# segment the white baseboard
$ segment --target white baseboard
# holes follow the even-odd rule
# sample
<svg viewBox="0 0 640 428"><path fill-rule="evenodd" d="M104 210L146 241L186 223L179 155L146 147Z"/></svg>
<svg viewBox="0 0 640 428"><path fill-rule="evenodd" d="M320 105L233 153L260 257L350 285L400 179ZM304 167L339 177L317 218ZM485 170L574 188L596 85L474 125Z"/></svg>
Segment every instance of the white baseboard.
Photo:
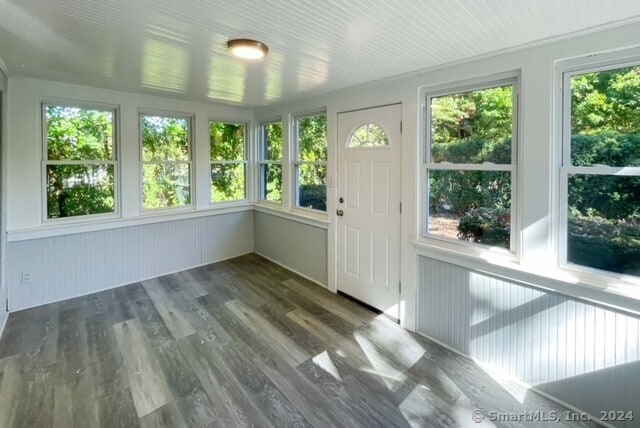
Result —
<svg viewBox="0 0 640 428"><path fill-rule="evenodd" d="M490 374L496 374L499 379L495 379L500 383L500 379L514 383L518 385L566 408L576 413L579 413L587 415L591 418L591 421L595 421L599 424L607 428L616 428L616 427L598 418L587 412L561 400L556 397L538 389L538 388L512 376L502 373L482 362L441 341L421 332L416 331L417 334L474 363Z"/></svg>
<svg viewBox="0 0 640 428"><path fill-rule="evenodd" d="M254 251L255 253L264 258L300 276L328 290L328 286L292 268L282 263L263 254L257 251Z"/></svg>

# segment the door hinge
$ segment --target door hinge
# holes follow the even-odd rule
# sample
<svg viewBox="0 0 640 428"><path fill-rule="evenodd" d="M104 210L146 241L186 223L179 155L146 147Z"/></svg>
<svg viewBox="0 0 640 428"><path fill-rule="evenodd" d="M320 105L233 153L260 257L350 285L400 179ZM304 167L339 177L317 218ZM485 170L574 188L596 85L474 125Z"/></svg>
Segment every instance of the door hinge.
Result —
<svg viewBox="0 0 640 428"><path fill-rule="evenodd" d="M399 208L401 214L402 212L402 204L400 201L400 205Z"/></svg>
<svg viewBox="0 0 640 428"><path fill-rule="evenodd" d="M399 283L399 291L400 295L402 291L402 286L400 281Z"/></svg>
<svg viewBox="0 0 640 428"><path fill-rule="evenodd" d="M400 133L402 133L403 129L403 123L404 122L400 121Z"/></svg>

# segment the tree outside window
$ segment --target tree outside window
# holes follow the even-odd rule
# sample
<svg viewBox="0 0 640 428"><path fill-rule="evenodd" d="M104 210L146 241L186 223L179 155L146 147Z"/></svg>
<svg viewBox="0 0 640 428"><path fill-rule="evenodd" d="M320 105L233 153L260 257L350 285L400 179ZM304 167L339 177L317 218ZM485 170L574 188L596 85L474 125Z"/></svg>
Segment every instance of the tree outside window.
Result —
<svg viewBox="0 0 640 428"><path fill-rule="evenodd" d="M282 168L283 154L282 123L280 122L263 123L260 127L260 199L265 201L282 203Z"/></svg>
<svg viewBox="0 0 640 428"><path fill-rule="evenodd" d="M474 90L427 97L429 109L428 124L429 143L427 157L428 203L428 235L442 238L459 240L511 249L513 181L515 176L514 121L515 116L514 83Z"/></svg>
<svg viewBox="0 0 640 428"><path fill-rule="evenodd" d="M116 213L115 185L117 163L116 159L115 128L116 109L88 108L65 105L45 105L43 107L43 118L45 130L45 158L44 162L46 198L46 218L50 219L91 215Z"/></svg>
<svg viewBox="0 0 640 428"><path fill-rule="evenodd" d="M327 150L327 114L305 116L297 117L295 122L297 147L297 158L294 163L296 175L296 206L321 211L326 211L326 172Z"/></svg>
<svg viewBox="0 0 640 428"><path fill-rule="evenodd" d="M141 118L142 142L143 198L143 209L148 210L186 206L191 204L191 152L190 143L191 137L190 124L191 118L149 115L143 114Z"/></svg>
<svg viewBox="0 0 640 428"><path fill-rule="evenodd" d="M640 275L640 65L586 73L582 72L565 74L565 99L570 98L570 116L565 118L567 132L564 137L563 166L561 170L562 185L566 193L565 227L566 261L571 264L623 274Z"/></svg>
<svg viewBox="0 0 640 428"><path fill-rule="evenodd" d="M210 136L211 176L211 202L225 202L242 200L246 199L246 166L245 143L245 124L209 122Z"/></svg>

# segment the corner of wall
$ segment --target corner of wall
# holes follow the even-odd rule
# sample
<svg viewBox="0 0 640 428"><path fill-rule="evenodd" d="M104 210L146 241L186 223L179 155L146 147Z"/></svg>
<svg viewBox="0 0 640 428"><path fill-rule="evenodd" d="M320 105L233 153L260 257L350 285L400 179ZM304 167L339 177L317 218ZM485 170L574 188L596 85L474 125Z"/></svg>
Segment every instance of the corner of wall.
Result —
<svg viewBox="0 0 640 428"><path fill-rule="evenodd" d="M6 309L5 303L7 298L6 287L0 289L0 337L1 339L9 314L9 313Z"/></svg>

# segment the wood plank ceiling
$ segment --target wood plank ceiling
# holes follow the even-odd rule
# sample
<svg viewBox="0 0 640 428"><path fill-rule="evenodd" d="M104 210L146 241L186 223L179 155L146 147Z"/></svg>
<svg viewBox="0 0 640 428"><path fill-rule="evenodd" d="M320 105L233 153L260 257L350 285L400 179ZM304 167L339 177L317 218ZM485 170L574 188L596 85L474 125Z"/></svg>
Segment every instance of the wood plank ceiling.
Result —
<svg viewBox="0 0 640 428"><path fill-rule="evenodd" d="M454 0L413 1L397 0L341 0L319 1L270 0L266 1L118 0L93 1L81 0L0 0L0 56L10 76L22 76L203 101L214 101L249 106L273 104L432 67L487 53L614 23L628 22L640 18L640 2L636 0ZM259 62L245 63L230 56L226 48L226 40L239 37L259 39L269 45L271 52L267 59Z"/></svg>

